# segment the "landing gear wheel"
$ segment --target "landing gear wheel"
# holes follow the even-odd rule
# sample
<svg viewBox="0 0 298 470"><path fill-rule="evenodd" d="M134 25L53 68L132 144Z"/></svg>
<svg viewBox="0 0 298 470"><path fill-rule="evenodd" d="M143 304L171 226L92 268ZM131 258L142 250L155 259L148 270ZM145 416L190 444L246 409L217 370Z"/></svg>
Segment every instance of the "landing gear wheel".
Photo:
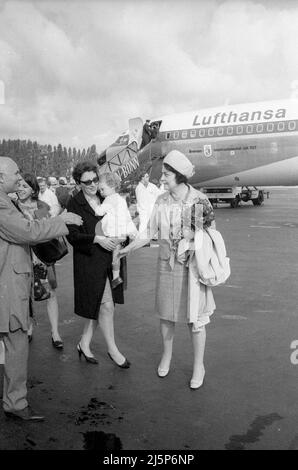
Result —
<svg viewBox="0 0 298 470"><path fill-rule="evenodd" d="M261 206L264 200L264 195L263 191L259 191L258 196L257 198L253 199L252 198L253 205L257 206Z"/></svg>
<svg viewBox="0 0 298 470"><path fill-rule="evenodd" d="M239 204L240 200L241 199L237 196L236 195L235 199L232 200L230 204L231 208L237 208Z"/></svg>

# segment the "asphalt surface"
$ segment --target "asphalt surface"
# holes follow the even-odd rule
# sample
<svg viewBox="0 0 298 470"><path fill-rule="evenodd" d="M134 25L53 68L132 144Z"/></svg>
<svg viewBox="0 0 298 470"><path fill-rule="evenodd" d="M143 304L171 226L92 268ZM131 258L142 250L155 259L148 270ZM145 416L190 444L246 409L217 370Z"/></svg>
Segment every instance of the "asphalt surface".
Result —
<svg viewBox="0 0 298 470"><path fill-rule="evenodd" d="M59 287L58 294L60 309L60 331L66 345L61 353L52 347L49 324L44 303L36 303L36 321L30 352L28 391L30 405L47 417L44 423L24 423L10 422L0 410L0 449L56 450L93 449L104 451L128 450L279 449L298 449L298 351L298 293L297 288L298 254L297 232L298 224L298 188L274 188L262 207L254 207L250 201L233 210L223 204L216 209L217 228L223 234L231 261L232 275L225 285L213 289L217 308L208 327L205 360L206 373L204 387L192 392L187 385L191 376L192 358L191 344L187 327L183 325L177 326L171 372L165 379L160 379L155 372L162 352L157 320L154 314L155 273L157 248L143 248L128 257L129 282L125 305L116 307L115 319L116 337L119 348L133 364L129 370L118 369L108 357L100 329L95 333L92 350L99 361L98 367L79 360L76 348L82 330L83 320L73 314L72 257L70 253L57 267Z"/></svg>

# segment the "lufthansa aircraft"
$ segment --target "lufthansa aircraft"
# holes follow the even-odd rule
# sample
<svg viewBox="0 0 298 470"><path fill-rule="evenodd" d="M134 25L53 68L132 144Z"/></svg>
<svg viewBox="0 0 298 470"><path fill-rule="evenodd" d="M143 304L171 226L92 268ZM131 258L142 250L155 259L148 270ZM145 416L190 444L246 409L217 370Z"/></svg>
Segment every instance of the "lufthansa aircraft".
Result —
<svg viewBox="0 0 298 470"><path fill-rule="evenodd" d="M103 171L116 171L122 180L130 179L141 169L150 169L150 180L158 180L161 175L162 160L170 150L177 149L184 153L195 166L196 171L190 182L193 186L203 188L210 194L214 193L214 199L225 199L224 195L237 189L235 201L252 199L255 204L260 205L263 199L263 190L257 190L256 186L298 185L298 100L285 100L231 105L159 117L151 120L149 124L157 129L156 135L145 146L141 146L143 123L140 118L129 120L129 130L120 135L118 139L100 155L98 161Z"/></svg>

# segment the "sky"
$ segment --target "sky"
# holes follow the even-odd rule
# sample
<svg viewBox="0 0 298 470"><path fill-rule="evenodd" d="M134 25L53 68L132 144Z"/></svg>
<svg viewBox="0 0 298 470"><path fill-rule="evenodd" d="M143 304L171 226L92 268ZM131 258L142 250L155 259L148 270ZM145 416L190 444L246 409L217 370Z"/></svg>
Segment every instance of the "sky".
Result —
<svg viewBox="0 0 298 470"><path fill-rule="evenodd" d="M40 143L85 148L95 144L99 152L112 143L128 126L128 119L136 117L152 119L163 115L228 104L290 98L298 89L298 2L287 0L280 1L234 0L107 0L26 1L0 0L0 138L16 138L36 140Z"/></svg>

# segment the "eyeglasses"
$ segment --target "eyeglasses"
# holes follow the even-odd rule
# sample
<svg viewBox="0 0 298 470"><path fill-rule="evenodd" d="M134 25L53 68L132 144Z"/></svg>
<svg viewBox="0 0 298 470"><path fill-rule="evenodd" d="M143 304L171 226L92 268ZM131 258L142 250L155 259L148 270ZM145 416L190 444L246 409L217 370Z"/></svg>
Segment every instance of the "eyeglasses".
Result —
<svg viewBox="0 0 298 470"><path fill-rule="evenodd" d="M82 183L87 186L89 186L93 183L97 183L99 182L99 178L98 176L94 178L89 180L84 181L80 180L80 183Z"/></svg>

